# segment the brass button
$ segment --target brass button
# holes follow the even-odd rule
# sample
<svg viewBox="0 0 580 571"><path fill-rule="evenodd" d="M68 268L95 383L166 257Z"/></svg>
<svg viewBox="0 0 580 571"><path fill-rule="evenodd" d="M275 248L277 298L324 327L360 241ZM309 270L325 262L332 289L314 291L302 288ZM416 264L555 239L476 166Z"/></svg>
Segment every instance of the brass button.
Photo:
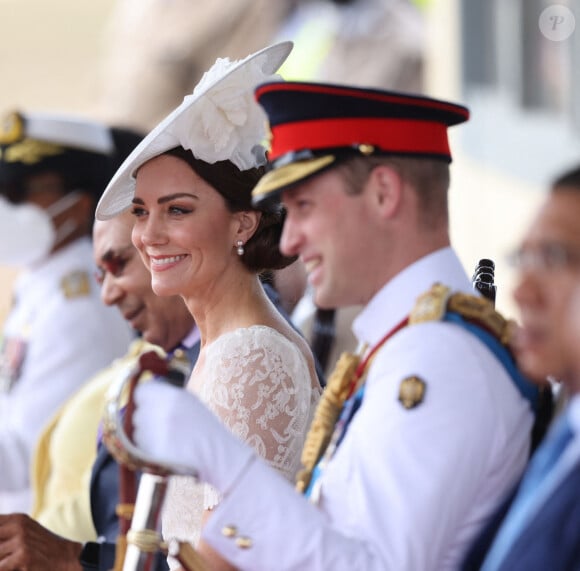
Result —
<svg viewBox="0 0 580 571"><path fill-rule="evenodd" d="M247 537L237 537L235 541L237 546L241 549L247 549L251 547L252 547L253 543L251 539Z"/></svg>
<svg viewBox="0 0 580 571"><path fill-rule="evenodd" d="M236 526L232 525L227 525L222 528L221 532L224 537L229 537L227 538L235 537L237 534L237 530Z"/></svg>

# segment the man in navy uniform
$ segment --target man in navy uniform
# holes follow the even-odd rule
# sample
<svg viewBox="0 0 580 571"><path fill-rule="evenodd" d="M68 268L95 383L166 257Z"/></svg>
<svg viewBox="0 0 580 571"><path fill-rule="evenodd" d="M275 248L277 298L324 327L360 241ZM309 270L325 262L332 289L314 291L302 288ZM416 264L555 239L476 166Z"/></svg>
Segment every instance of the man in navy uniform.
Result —
<svg viewBox="0 0 580 571"><path fill-rule="evenodd" d="M222 426L195 397L157 382L137 388L134 439L147 455L181 473L188 471L217 488L224 496L203 530L202 538L237 568L257 570L378 569L456 569L469 543L522 473L529 454L535 392L519 375L507 347L511 328L486 299L474 295L470 281L449 243L447 201L450 154L446 129L468 119L468 111L460 105L406 94L311 83L279 82L259 86L256 97L267 113L271 131L270 169L254 190L254 199L279 207L281 201L287 215L280 246L285 255L301 255L319 307L364 306L352 327L361 345L359 358L342 357L329 381L303 453L305 468L297 484L310 501L300 496ZM345 404L335 427L331 421Z"/></svg>
<svg viewBox="0 0 580 571"><path fill-rule="evenodd" d="M140 139L140 135L124 129L113 129L81 117L30 113L10 113L0 123L0 192L6 216L11 216L10 210L34 212L34 216L23 217L37 222L29 226L12 227L10 235L2 234L3 247L0 264L11 264L22 268L15 285L13 306L6 320L0 341L0 497L0 513L27 512L31 509L29 476L31 455L42 427L66 399L95 373L125 352L133 335L119 313L101 303L92 260L91 230L95 203L112 173ZM10 225L0 220L0 233L8 232Z"/></svg>

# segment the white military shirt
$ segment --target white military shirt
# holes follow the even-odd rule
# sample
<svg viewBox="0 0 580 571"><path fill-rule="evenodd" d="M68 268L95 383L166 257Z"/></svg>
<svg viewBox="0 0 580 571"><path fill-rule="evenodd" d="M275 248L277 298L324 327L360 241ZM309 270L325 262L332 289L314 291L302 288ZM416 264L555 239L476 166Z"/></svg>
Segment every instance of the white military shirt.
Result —
<svg viewBox="0 0 580 571"><path fill-rule="evenodd" d="M430 322L405 327L383 345L370 366L363 403L351 422L344 439L321 476L321 500L315 507L256 459L213 513L204 531L203 538L241 570L368 570L421 571L456 568L472 539L522 473L528 458L533 417L529 404L520 395L498 360L480 340L456 323ZM372 346L411 312L417 297L438 281L457 291L473 293L471 284L452 248L444 248L421 259L393 278L367 305L352 325L358 339ZM417 376L427 385L423 401L413 409L405 409L398 400L400 383L409 376Z"/></svg>
<svg viewBox="0 0 580 571"><path fill-rule="evenodd" d="M29 472L31 455L43 427L68 397L97 372L125 353L133 336L129 327L116 309L105 306L100 299L99 287L95 280L91 240L82 238L65 247L33 269L24 271L17 279L14 292L15 304L7 318L0 342L0 513L19 511L27 512L30 508Z"/></svg>

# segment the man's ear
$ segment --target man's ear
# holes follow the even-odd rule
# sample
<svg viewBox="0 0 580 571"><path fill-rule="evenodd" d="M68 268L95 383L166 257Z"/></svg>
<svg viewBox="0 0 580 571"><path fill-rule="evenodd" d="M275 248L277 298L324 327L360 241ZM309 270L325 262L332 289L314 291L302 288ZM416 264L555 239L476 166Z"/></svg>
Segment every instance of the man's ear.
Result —
<svg viewBox="0 0 580 571"><path fill-rule="evenodd" d="M394 216L398 211L401 205L403 197L403 182L399 173L394 169L386 165L379 165L372 170L368 178L367 183L369 187L371 199L373 202L373 207L380 216L386 219Z"/></svg>
<svg viewBox="0 0 580 571"><path fill-rule="evenodd" d="M242 240L244 244L253 236L257 229L261 218L261 212L249 210L250 211L241 211L236 213L236 217L238 221L238 226L236 232L236 239Z"/></svg>

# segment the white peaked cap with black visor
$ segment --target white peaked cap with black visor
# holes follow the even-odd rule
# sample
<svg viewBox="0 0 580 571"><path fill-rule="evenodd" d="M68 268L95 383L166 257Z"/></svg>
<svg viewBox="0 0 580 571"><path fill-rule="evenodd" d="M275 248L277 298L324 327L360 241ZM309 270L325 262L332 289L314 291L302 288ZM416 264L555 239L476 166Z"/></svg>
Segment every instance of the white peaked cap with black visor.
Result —
<svg viewBox="0 0 580 571"><path fill-rule="evenodd" d="M191 151L196 158L211 164L228 159L242 171L265 164L265 149L262 145L267 135L267 116L255 100L254 91L259 84L278 79L282 82L282 76L274 75L293 49L293 42L282 42L265 48L238 61L220 58L204 75L191 94L149 133L121 165L107 186L96 208L96 219L107 220L130 208L134 196L137 169L149 160L179 146Z"/></svg>

